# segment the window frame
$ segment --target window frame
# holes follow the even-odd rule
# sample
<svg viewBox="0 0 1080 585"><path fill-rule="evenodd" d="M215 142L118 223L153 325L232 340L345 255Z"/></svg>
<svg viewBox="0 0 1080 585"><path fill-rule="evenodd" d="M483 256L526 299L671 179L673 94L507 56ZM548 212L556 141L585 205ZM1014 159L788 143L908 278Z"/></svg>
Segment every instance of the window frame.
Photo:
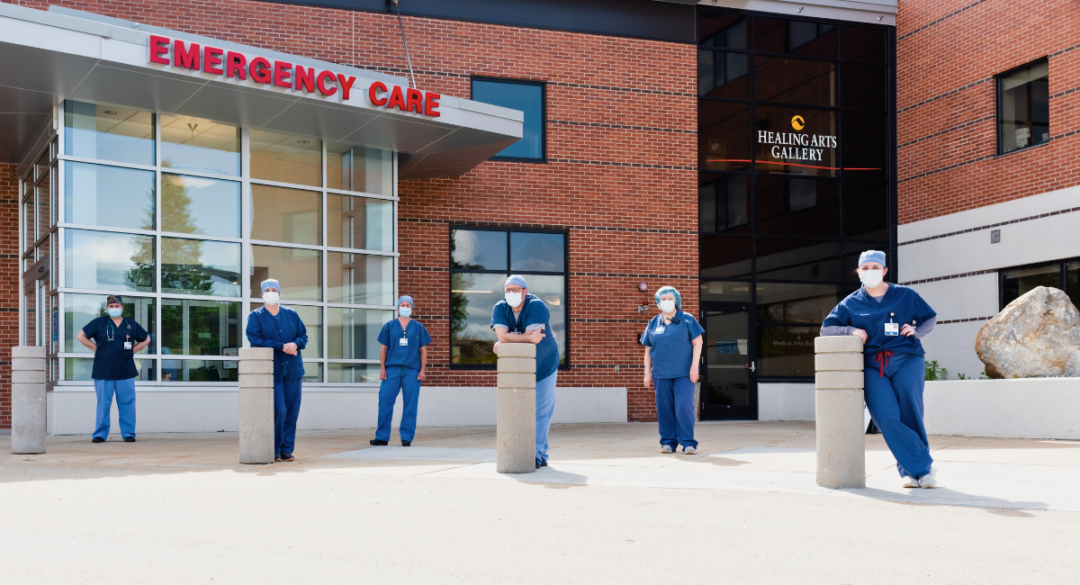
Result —
<svg viewBox="0 0 1080 585"><path fill-rule="evenodd" d="M1008 303L1005 300L1005 288L1006 272L1012 270L1058 265L1059 285L1058 289L1069 296L1067 271L1069 262L1080 261L1080 257L1071 257L1062 259L998 268L998 295L999 307L998 312L1004 310Z"/></svg>
<svg viewBox="0 0 1080 585"><path fill-rule="evenodd" d="M1030 149L1050 142L1051 138L1041 142L1032 142L1026 146L1007 151L1004 150L1003 113L1002 109L1003 99L1003 81L1008 76L1045 62L1047 66L1047 78L1049 82L1049 56L1044 56L1000 73L994 76L995 90L995 128L996 156L1002 156ZM1033 120L1029 119L1029 127L1033 124ZM1029 99L1029 112L1031 109L1031 103ZM1046 123L1049 125L1049 118ZM1031 137L1034 138L1034 132Z"/></svg>
<svg viewBox="0 0 1080 585"><path fill-rule="evenodd" d="M479 101L474 97L475 91L474 83L478 81L522 85L539 86L541 93L541 154L540 158L505 156L495 155L487 160L546 164L548 160L547 151L547 101L546 81L480 76L470 76L470 100Z"/></svg>
<svg viewBox="0 0 1080 585"><path fill-rule="evenodd" d="M453 273L505 274L520 274L527 277L531 275L563 276L564 280L563 297L566 301L565 318L565 363L559 363L558 370L571 370L571 342L570 288L569 229L520 228L496 226L480 226L456 224L450 224L447 233L448 250L452 249L454 230L501 232L507 234L507 268L503 270L494 270L455 268L453 264L453 257L451 252L447 258L450 278L448 279L447 314L451 322L453 317L453 293L448 290L452 287ZM513 271L510 267L512 261L510 246L512 233L528 233L559 234L564 237L564 270L560 272L530 271ZM452 327L447 326L448 352L448 366L450 370L480 370L493 371L497 369L497 364L454 364L452 358L454 344Z"/></svg>

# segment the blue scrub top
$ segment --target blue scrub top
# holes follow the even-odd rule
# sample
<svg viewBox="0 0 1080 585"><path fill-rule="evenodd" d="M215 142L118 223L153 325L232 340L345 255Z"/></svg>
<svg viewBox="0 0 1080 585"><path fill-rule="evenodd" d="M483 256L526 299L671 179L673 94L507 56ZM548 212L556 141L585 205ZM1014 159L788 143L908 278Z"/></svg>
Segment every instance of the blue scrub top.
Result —
<svg viewBox="0 0 1080 585"><path fill-rule="evenodd" d="M90 321L82 330L86 337L93 340L97 346L92 369L92 378L98 380L126 380L138 377L138 371L134 363L134 345L148 338L148 334L138 323L131 319L124 318L119 326L115 325L110 317L102 316ZM132 349L123 349L126 341L132 342Z"/></svg>
<svg viewBox="0 0 1080 585"><path fill-rule="evenodd" d="M519 320L515 319L513 310L506 301L502 300L494 306L491 321L491 327L494 331L496 326L502 326L507 328L509 332L523 334L527 332L530 325L544 325L543 331L545 335L536 348L536 377L538 381L548 377L558 369L559 362L558 347L550 322L550 313L543 300L530 293L522 300L523 306Z"/></svg>
<svg viewBox="0 0 1080 585"><path fill-rule="evenodd" d="M658 315L651 320L642 336L642 344L648 347L652 368L651 376L655 379L665 379L680 378L689 376L693 358L693 348L692 341L702 335L704 330L692 315L678 310L671 323L664 324L662 333L657 333L657 329L663 321L663 315ZM675 323L674 319L678 319L680 323Z"/></svg>
<svg viewBox="0 0 1080 585"><path fill-rule="evenodd" d="M414 319L409 322L403 331L398 318L394 318L383 326L377 338L378 342L387 347L386 367L398 366L417 371L421 370L420 348L431 343L432 339L423 325ZM402 347L400 339L407 339L407 345Z"/></svg>
<svg viewBox="0 0 1080 585"><path fill-rule="evenodd" d="M884 351L890 351L896 355L905 354L921 356L925 353L920 341L913 336L886 336L885 331L885 324L890 322L897 323L901 330L904 324L912 324L913 319L915 326L935 316L936 312L925 302L917 292L906 286L890 284L880 303L867 293L865 287L859 289L840 302L824 320L823 326L853 326L867 332L868 338L863 350L868 356Z"/></svg>

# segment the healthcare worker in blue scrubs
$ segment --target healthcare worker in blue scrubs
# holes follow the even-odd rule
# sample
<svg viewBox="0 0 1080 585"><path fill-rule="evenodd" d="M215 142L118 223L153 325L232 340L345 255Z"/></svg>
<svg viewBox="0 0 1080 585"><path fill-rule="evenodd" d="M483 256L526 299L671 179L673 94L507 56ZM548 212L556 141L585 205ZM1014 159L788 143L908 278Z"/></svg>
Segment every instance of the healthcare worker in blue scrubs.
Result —
<svg viewBox="0 0 1080 585"><path fill-rule="evenodd" d="M402 446L411 446L415 433L420 387L426 376L427 346L433 341L421 322L411 319L414 303L412 296L401 296L397 303L398 316L384 325L377 338L382 347L380 351L380 381L378 422L375 439L369 441L372 446L386 446L389 440L394 406L399 392L403 398L403 408L399 431Z"/></svg>
<svg viewBox="0 0 1080 585"><path fill-rule="evenodd" d="M647 347L644 354L644 382L646 389L654 384L661 449L662 453L674 453L681 443L685 454L695 454L698 443L694 438L694 429L696 417L694 405L696 384L699 380L699 366L703 344L703 329L693 316L681 311L681 296L675 288L666 285L656 292L655 299L662 313L651 319L642 336L642 344Z"/></svg>
<svg viewBox="0 0 1080 585"><path fill-rule="evenodd" d="M302 378L305 374L301 352L306 346L308 339L306 328L296 311L280 305L280 283L274 279L267 279L260 284L264 306L249 313L246 334L251 347L274 348L274 408L275 430L275 462L296 460L293 454L295 444L296 426L301 403Z"/></svg>
<svg viewBox="0 0 1080 585"><path fill-rule="evenodd" d="M884 252L869 249L861 254L857 272L863 286L839 303L826 318L821 331L822 335L854 335L863 340L865 353L865 400L871 416L897 461L897 468L904 481L904 487L934 488L937 481L923 420L923 395L925 375L924 351L920 339L930 332L936 322L936 313L912 288L888 283L883 280L888 271Z"/></svg>
<svg viewBox="0 0 1080 585"><path fill-rule="evenodd" d="M89 322L76 336L78 341L94 352L92 376L97 397L96 424L92 439L92 443L102 443L108 438L111 422L111 406L114 393L117 401L121 434L125 442L136 442L136 410L135 379L138 375L133 356L150 343L150 336L136 321L123 317L123 298L119 295L108 295L106 303L107 316L101 316Z"/></svg>
<svg viewBox="0 0 1080 585"><path fill-rule="evenodd" d="M504 287L504 299L494 306L490 327L495 331L499 343L536 343L536 397L535 432L536 468L548 465L548 435L556 400L556 386L559 361L558 347L550 323L550 312L543 300L528 292L526 280L521 275L512 275L506 281ZM498 353L498 343L494 350Z"/></svg>

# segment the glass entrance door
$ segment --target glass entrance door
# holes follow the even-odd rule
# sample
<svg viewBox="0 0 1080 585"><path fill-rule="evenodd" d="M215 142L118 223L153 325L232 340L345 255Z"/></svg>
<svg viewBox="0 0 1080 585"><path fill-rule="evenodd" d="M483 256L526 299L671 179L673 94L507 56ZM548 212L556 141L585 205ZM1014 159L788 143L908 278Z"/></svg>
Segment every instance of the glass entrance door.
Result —
<svg viewBox="0 0 1080 585"><path fill-rule="evenodd" d="M756 357L754 353L755 344L754 339L753 306L748 304L727 304L705 303L702 322L704 326L706 343L703 351L702 420L757 420Z"/></svg>

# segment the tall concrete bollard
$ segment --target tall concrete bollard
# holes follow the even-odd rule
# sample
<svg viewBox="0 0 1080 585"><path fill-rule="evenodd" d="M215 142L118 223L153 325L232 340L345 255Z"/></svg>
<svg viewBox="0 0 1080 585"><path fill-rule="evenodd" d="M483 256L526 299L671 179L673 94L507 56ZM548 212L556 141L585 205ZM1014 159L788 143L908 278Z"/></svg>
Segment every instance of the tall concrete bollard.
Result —
<svg viewBox="0 0 1080 585"><path fill-rule="evenodd" d="M270 348L239 348L239 459L241 463L258 464L274 463L274 403L273 360L274 350Z"/></svg>
<svg viewBox="0 0 1080 585"><path fill-rule="evenodd" d="M526 473L535 471L535 460L536 366L535 362L536 346L530 343L500 343L498 348L497 375L498 380L497 399L497 472L502 473Z"/></svg>
<svg viewBox="0 0 1080 585"><path fill-rule="evenodd" d="M11 453L16 454L45 454L46 420L46 348L35 346L18 346L11 348L12 376L12 412Z"/></svg>
<svg viewBox="0 0 1080 585"><path fill-rule="evenodd" d="M816 392L816 425L817 485L829 488L865 488L864 369L863 343L860 338L853 336L830 336L815 338Z"/></svg>

